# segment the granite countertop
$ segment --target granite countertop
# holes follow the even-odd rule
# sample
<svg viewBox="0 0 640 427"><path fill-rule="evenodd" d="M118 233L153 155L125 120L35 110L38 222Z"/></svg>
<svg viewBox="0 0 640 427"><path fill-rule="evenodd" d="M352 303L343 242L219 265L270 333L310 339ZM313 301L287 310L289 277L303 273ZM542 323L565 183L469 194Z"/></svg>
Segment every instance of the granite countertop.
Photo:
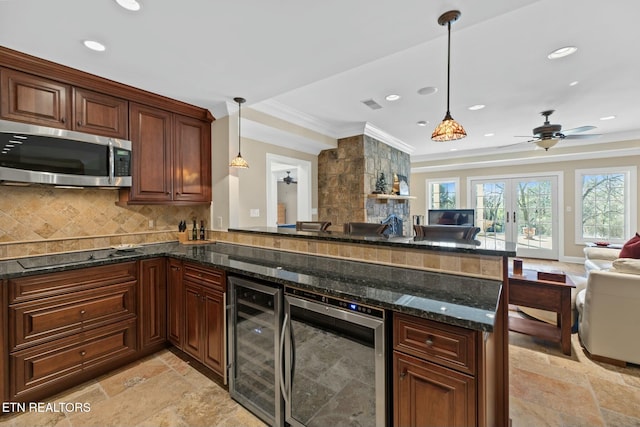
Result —
<svg viewBox="0 0 640 427"><path fill-rule="evenodd" d="M214 243L203 245L182 245L176 242L140 246L127 251L99 250L24 258L0 262L0 279L47 273L162 256L168 256L226 270L228 274L234 274L316 292L361 303L418 316L475 330L493 332L494 318L503 284L499 281L387 266L301 254L222 243Z"/></svg>
<svg viewBox="0 0 640 427"><path fill-rule="evenodd" d="M480 246L465 240L436 241L409 236L360 236L331 231L298 231L293 228L279 227L251 227L249 228L229 228L230 232L250 233L266 235L287 237L350 243L359 243L391 247L398 247L445 252L464 253L471 253L480 255L501 256L512 257L516 256L516 244L512 242L481 242Z"/></svg>

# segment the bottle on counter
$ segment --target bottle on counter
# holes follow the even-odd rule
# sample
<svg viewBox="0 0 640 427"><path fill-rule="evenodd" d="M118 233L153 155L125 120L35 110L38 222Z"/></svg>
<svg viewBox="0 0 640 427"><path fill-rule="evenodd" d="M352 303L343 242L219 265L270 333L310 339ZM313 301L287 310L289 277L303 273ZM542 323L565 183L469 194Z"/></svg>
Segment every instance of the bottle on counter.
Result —
<svg viewBox="0 0 640 427"><path fill-rule="evenodd" d="M193 223L192 236L192 240L198 240L198 229L196 224L196 220L194 218Z"/></svg>
<svg viewBox="0 0 640 427"><path fill-rule="evenodd" d="M204 222L205 221L201 220L200 227L200 240L205 240L205 233Z"/></svg>

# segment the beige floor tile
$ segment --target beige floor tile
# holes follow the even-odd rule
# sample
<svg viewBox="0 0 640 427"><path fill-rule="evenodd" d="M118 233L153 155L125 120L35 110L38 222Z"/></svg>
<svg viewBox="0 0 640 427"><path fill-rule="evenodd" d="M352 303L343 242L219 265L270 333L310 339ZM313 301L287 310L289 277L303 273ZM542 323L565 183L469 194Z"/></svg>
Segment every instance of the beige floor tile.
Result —
<svg viewBox="0 0 640 427"><path fill-rule="evenodd" d="M633 387L616 383L597 377L590 376L590 381L601 408L617 412L631 417L640 418L640 389Z"/></svg>

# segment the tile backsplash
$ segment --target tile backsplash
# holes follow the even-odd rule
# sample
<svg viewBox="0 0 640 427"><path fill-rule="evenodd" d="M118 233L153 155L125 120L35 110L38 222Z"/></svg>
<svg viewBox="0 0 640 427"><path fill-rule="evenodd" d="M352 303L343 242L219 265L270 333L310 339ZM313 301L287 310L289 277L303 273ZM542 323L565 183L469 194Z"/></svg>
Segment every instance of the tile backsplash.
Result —
<svg viewBox="0 0 640 427"><path fill-rule="evenodd" d="M77 250L100 248L126 243L148 243L177 240L178 223L186 219L190 229L192 219L205 220L206 229L211 227L208 223L209 205L183 207L183 206L142 205L120 206L115 204L118 199L118 190L86 189L61 189L50 187L21 187L1 186L0 191L0 259Z"/></svg>

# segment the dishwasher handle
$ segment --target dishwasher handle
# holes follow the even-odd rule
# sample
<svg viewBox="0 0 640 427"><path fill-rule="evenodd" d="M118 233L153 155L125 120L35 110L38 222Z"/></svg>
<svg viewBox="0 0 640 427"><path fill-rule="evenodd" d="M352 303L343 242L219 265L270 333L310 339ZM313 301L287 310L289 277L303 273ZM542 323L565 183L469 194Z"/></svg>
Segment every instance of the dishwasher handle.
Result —
<svg viewBox="0 0 640 427"><path fill-rule="evenodd" d="M287 326L289 319L289 314L285 313L284 319L280 336L280 364L281 368L283 367L284 359L285 335ZM282 395L284 400L287 405L289 404L289 397L286 389L285 378L285 369L280 369L280 387Z"/></svg>

